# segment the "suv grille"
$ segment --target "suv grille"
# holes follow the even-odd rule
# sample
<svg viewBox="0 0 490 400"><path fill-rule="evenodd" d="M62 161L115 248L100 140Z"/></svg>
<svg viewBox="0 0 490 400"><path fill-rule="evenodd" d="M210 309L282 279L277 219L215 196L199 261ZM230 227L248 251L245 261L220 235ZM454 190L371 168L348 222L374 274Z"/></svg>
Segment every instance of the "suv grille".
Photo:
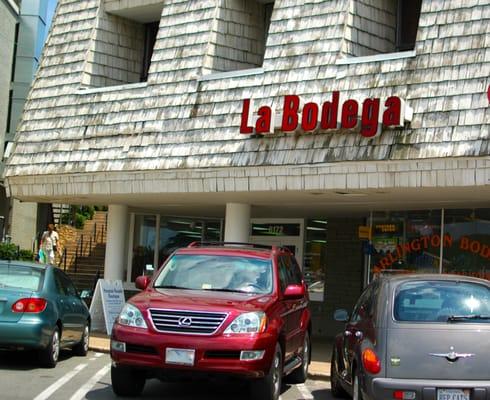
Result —
<svg viewBox="0 0 490 400"><path fill-rule="evenodd" d="M184 334L196 334L211 335L217 331L227 317L227 313L215 313L195 311L166 310L164 309L150 309L149 311L153 323L156 329L161 332L168 332Z"/></svg>

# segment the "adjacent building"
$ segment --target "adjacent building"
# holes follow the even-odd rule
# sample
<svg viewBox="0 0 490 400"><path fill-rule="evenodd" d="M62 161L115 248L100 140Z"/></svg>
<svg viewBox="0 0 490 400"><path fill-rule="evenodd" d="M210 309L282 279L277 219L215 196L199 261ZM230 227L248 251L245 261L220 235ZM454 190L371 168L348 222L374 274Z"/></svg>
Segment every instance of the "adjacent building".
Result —
<svg viewBox="0 0 490 400"><path fill-rule="evenodd" d="M29 89L38 67L42 50L49 28L57 0L0 0L1 41L0 60L2 65L0 76L1 81L0 90L0 160L8 157L12 149L16 128L21 116L23 108ZM23 248L30 249L37 231L38 213L38 204L7 199L3 184L0 188L0 229L2 240L6 233L18 244ZM3 172L4 162L0 161L0 168ZM42 216L44 208L41 204L40 208Z"/></svg>
<svg viewBox="0 0 490 400"><path fill-rule="evenodd" d="M368 0L246 0L134 0L60 0L38 73L30 92L5 173L8 195L26 202L109 205L105 278L123 280L129 288L137 276L158 266L176 248L197 240L254 242L291 247L301 264L310 287L316 334L331 336L339 327L330 321L333 309L352 306L365 284L377 274L396 272L448 272L490 278L490 1Z"/></svg>

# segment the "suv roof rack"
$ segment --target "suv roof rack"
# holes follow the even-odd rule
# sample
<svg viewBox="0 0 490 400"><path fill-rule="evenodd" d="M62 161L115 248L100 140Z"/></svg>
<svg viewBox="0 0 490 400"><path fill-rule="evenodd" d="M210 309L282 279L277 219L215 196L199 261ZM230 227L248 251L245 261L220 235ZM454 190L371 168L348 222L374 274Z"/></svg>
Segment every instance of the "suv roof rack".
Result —
<svg viewBox="0 0 490 400"><path fill-rule="evenodd" d="M213 246L246 246L261 249L267 249L274 250L279 249L291 253L291 250L286 247L271 245L266 245L253 243L243 242L218 241L217 241L194 241L187 246L190 247Z"/></svg>

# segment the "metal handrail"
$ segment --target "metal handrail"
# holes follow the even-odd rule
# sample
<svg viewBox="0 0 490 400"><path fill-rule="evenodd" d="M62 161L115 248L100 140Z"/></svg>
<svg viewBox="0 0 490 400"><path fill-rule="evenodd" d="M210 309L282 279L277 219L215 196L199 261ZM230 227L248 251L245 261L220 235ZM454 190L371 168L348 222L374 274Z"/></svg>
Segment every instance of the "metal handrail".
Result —
<svg viewBox="0 0 490 400"><path fill-rule="evenodd" d="M87 242L84 237L84 234L81 234L80 238L78 239L75 254L75 259L74 263L75 269L75 275L78 271L78 261L79 257L83 257L86 252L88 256L97 244L102 242L104 238L105 232L105 225L102 225L98 231L97 227L97 223L95 222L91 233L88 238L88 247L86 246ZM105 217L107 223L107 213Z"/></svg>

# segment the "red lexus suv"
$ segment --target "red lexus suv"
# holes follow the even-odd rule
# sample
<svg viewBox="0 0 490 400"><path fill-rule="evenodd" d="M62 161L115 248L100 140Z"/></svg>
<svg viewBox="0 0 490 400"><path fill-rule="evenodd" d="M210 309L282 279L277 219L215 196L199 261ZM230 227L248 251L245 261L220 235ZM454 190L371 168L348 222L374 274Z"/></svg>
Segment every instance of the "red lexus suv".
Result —
<svg viewBox="0 0 490 400"><path fill-rule="evenodd" d="M195 243L174 252L152 278L145 276L136 278L136 286L143 291L129 300L114 324L111 337L111 352L112 362L111 375L113 391L117 396L137 396L142 392L146 379L154 378L170 380L186 377L233 376L250 380L251 393L254 399L277 400L280 394L283 376L293 383L302 383L306 380L311 351L310 341L311 323L307 290L300 268L292 253L285 248L238 243Z"/></svg>

